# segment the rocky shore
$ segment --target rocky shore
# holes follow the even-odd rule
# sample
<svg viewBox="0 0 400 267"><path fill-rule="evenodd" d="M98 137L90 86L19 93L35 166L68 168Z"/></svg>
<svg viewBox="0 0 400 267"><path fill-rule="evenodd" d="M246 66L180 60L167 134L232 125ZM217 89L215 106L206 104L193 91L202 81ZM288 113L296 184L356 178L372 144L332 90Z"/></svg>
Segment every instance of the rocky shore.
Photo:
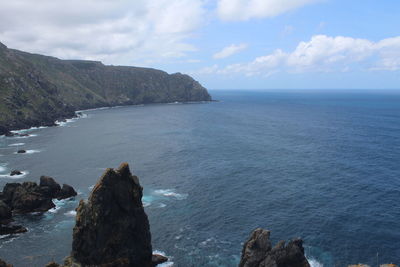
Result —
<svg viewBox="0 0 400 267"><path fill-rule="evenodd" d="M13 214L19 214L35 212L44 212L56 207L52 199L65 199L73 197L77 195L76 191L69 185L63 183L62 187L51 177L41 176L39 185L35 182L11 183L7 183L4 187L2 192L0 192L0 235L22 233L28 231L24 226L13 224L13 220L12 218Z"/></svg>
<svg viewBox="0 0 400 267"><path fill-rule="evenodd" d="M114 267L154 267L169 260L165 256L152 253L150 225L142 203L143 189L140 184L138 177L132 174L127 163L123 163L116 169L107 169L92 190L87 200L81 200L76 210L76 221L73 230L73 239L71 253L61 265L53 261L47 264L46 267L81 267L85 266ZM44 212L54 207L53 199L63 199L75 196L77 192L70 186L65 184L61 187L52 177L41 176L39 185L33 182L15 183L7 183L0 195L0 234L19 233L26 231L25 227L12 224L12 214L34 212ZM310 264L306 258L303 246L303 240L295 239L288 242L281 241L273 247L270 240L270 231L258 228L253 231L243 246L239 267L310 267ZM0 267L8 267L13 266L0 259ZM367 265L358 264L347 267L370 267ZM384 264L379 267L398 267L393 264Z"/></svg>

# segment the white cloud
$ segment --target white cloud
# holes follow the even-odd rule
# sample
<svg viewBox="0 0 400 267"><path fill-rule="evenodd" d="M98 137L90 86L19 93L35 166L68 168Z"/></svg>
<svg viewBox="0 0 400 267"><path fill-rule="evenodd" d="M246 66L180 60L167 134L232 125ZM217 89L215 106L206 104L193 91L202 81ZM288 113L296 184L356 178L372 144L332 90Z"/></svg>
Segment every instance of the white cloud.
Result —
<svg viewBox="0 0 400 267"><path fill-rule="evenodd" d="M240 52L241 51L247 48L247 44L239 44L237 45L233 44L231 45L226 47L221 50L213 55L213 58L218 59L220 59L228 57Z"/></svg>
<svg viewBox="0 0 400 267"><path fill-rule="evenodd" d="M386 70L393 71L400 70L400 37L389 38L376 42L365 39L360 39L340 36L336 37L331 37L323 35L317 35L312 37L310 41L306 42L300 42L292 52L285 52L279 48L270 54L258 57L251 62L234 64L229 65L223 68L218 68L215 66L202 74L225 74L240 73L249 76L259 75L264 76L268 76L274 73L282 71L289 72L332 72L357 71L367 71Z"/></svg>
<svg viewBox="0 0 400 267"><path fill-rule="evenodd" d="M3 2L0 11L0 41L13 48L65 58L80 58L102 60L107 63L118 64L144 64L167 59L173 57L180 57L197 49L188 42L188 38L202 25L206 11L203 5L203 0L114 0L70 0L66 1L56 0L13 0Z"/></svg>
<svg viewBox="0 0 400 267"><path fill-rule="evenodd" d="M273 17L308 4L315 3L321 0L218 0L218 13L219 17L223 20L230 21L242 21L251 19L256 18Z"/></svg>

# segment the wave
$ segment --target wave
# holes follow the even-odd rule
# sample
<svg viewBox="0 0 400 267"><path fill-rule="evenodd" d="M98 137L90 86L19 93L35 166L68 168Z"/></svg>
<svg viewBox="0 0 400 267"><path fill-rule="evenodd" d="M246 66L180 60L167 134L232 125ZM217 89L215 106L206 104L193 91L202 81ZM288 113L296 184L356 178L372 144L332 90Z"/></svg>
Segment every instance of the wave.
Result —
<svg viewBox="0 0 400 267"><path fill-rule="evenodd" d="M39 127L33 127L25 129L18 130L14 130L10 131L11 133L20 134L25 133L29 131L35 130L48 128L48 126L41 126Z"/></svg>
<svg viewBox="0 0 400 267"><path fill-rule="evenodd" d="M20 139L24 139L32 137L36 137L38 135L36 134L30 134L27 136L16 136L10 137L8 138Z"/></svg>
<svg viewBox="0 0 400 267"><path fill-rule="evenodd" d="M145 194L142 198L143 207L147 207L151 205L151 204L154 200L153 196L146 195Z"/></svg>
<svg viewBox="0 0 400 267"><path fill-rule="evenodd" d="M75 210L70 210L72 211L69 211L63 214L69 217L75 217L77 213L76 212Z"/></svg>
<svg viewBox="0 0 400 267"><path fill-rule="evenodd" d="M5 172L7 169L5 166L0 165L0 173Z"/></svg>
<svg viewBox="0 0 400 267"><path fill-rule="evenodd" d="M66 199L61 199L63 200L54 199L52 200L55 206L55 207L49 210L48 211L48 212L53 213L57 213L62 207L66 205L66 203L70 201L72 199L70 198Z"/></svg>
<svg viewBox="0 0 400 267"><path fill-rule="evenodd" d="M154 249L153 254L158 254L168 258L168 261L164 263L156 265L158 266L156 267L170 267L174 266L174 262L170 260L174 259L173 258L172 256L167 256L165 252L157 250L155 250Z"/></svg>
<svg viewBox="0 0 400 267"><path fill-rule="evenodd" d="M174 190L172 189L158 189L160 190L155 190L154 193L160 195L167 197L172 197L178 200L183 200L187 198L188 196L188 194L182 194L174 192Z"/></svg>
<svg viewBox="0 0 400 267"><path fill-rule="evenodd" d="M8 174L4 175L0 175L0 178L13 179L19 179L23 178L30 173L27 171L21 171L22 174L20 175L14 175L12 176Z"/></svg>
<svg viewBox="0 0 400 267"><path fill-rule="evenodd" d="M19 146L25 145L25 143L15 143L7 145L10 147Z"/></svg>
<svg viewBox="0 0 400 267"><path fill-rule="evenodd" d="M100 108L95 108L80 110L79 110L74 113L81 113L86 111L90 111L103 110L112 108L110 107L98 107Z"/></svg>

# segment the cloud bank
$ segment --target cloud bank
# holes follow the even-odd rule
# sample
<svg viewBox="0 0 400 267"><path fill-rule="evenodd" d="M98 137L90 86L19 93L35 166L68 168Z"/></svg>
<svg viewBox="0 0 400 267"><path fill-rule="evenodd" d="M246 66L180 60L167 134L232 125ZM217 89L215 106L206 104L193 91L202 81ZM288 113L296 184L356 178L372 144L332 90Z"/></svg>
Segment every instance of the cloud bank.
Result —
<svg viewBox="0 0 400 267"><path fill-rule="evenodd" d="M206 11L201 0L117 0L113 1L105 0L70 0L66 1L56 0L12 0L1 3L0 16L0 41L13 48L65 58L95 59L114 64L146 64L146 62L161 61L173 57L180 57L196 48L187 41L191 34L202 25Z"/></svg>
<svg viewBox="0 0 400 267"><path fill-rule="evenodd" d="M268 55L257 57L252 62L233 64L220 68L216 65L199 70L197 73L202 74L225 74L240 73L249 76L268 76L278 72L289 72L293 73L310 72L336 72L359 71L375 71L380 70L393 71L400 70L400 36L381 40L377 42L369 41L371 40L339 36L335 37L331 37L324 35L315 35L307 42L300 42L292 52L288 52L278 49Z"/></svg>

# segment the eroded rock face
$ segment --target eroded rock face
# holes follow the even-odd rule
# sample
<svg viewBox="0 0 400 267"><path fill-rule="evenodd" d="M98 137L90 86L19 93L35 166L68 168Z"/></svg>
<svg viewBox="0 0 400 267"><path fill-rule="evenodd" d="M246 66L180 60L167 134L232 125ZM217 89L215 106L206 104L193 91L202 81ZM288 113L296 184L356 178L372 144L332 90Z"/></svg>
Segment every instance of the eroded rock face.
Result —
<svg viewBox="0 0 400 267"><path fill-rule="evenodd" d="M0 223L9 222L7 221L11 220L12 214L11 209L4 201L0 200Z"/></svg>
<svg viewBox="0 0 400 267"><path fill-rule="evenodd" d="M73 231L73 241L71 257L67 260L67 264L95 265L108 266L152 266L152 254L151 237L149 223L142 204L142 188L137 177L132 175L130 171L127 163L123 163L118 169L107 169L94 188L87 202L81 201L77 209L76 224Z"/></svg>
<svg viewBox="0 0 400 267"><path fill-rule="evenodd" d="M52 198L42 194L41 189L36 183L32 182L25 182L21 184L23 185L16 186L12 192L12 197L9 201L10 205L14 211L18 213L37 212L43 212L55 207L54 203L52 202Z"/></svg>
<svg viewBox="0 0 400 267"><path fill-rule="evenodd" d="M284 241L279 242L275 247L272 247L269 239L270 235L269 231L259 228L252 232L250 237L243 247L241 260L239 266L240 267L310 267L310 266L304 254L304 249L302 245L303 241L300 239L292 240L286 246Z"/></svg>

